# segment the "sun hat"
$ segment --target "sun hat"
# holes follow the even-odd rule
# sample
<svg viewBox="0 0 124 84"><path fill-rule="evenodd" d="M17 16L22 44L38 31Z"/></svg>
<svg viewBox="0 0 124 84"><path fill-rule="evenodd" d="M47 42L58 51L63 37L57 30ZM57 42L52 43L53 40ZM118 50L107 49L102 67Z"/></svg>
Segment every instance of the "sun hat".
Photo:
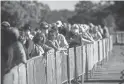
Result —
<svg viewBox="0 0 124 84"><path fill-rule="evenodd" d="M10 23L6 21L3 21L1 24L1 26L6 27L4 28L10 27Z"/></svg>

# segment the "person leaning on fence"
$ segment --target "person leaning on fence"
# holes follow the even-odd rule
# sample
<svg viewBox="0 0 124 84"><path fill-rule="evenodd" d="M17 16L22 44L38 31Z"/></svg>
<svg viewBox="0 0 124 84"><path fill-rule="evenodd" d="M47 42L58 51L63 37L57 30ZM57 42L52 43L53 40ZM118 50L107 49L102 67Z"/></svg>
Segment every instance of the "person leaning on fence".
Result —
<svg viewBox="0 0 124 84"><path fill-rule="evenodd" d="M41 32L45 35L46 39L48 36L49 27L48 23L43 21L43 22L40 23L40 28Z"/></svg>
<svg viewBox="0 0 124 84"><path fill-rule="evenodd" d="M24 48L20 41L18 40L19 38L19 32L17 28L12 28L10 32L11 32L9 38L10 38L12 39L7 41L11 44L10 45L8 48L8 55L7 66L7 70L6 68L7 71L11 69L13 67L20 64L21 63L26 63L27 62L26 55Z"/></svg>
<svg viewBox="0 0 124 84"><path fill-rule="evenodd" d="M34 36L33 40L34 42L34 46L32 51L31 54L32 57L37 56L42 56L44 53L44 51L42 47L41 46L44 40L43 34L42 33L38 33Z"/></svg>
<svg viewBox="0 0 124 84"><path fill-rule="evenodd" d="M93 42L95 41L92 36L90 32L94 25L90 26L91 25L87 25L87 28L86 25L84 25L84 27L86 31L86 33L85 34L90 41Z"/></svg>
<svg viewBox="0 0 124 84"><path fill-rule="evenodd" d="M26 24L23 28L23 31L21 31L25 34L22 36L20 36L24 47L26 53L27 59L30 59L31 57L31 53L33 49L34 42L31 40L34 39L29 36L33 36L31 34L31 30L29 25Z"/></svg>
<svg viewBox="0 0 124 84"><path fill-rule="evenodd" d="M90 29L90 33L94 40L97 41L103 38L102 37L102 36L98 30L98 28L99 27L95 26Z"/></svg>
<svg viewBox="0 0 124 84"><path fill-rule="evenodd" d="M8 59L8 55L7 50L10 44L9 40L10 41L9 35L10 37L10 26L9 22L5 21L4 20L1 24L1 83L3 83L3 77L5 73L5 70L7 66L6 64Z"/></svg>
<svg viewBox="0 0 124 84"><path fill-rule="evenodd" d="M69 41L71 33L72 35L71 28L71 24L68 24L68 26L66 30L66 39L68 43Z"/></svg>
<svg viewBox="0 0 124 84"><path fill-rule="evenodd" d="M56 39L56 31L54 29L50 29L52 30L49 30L48 37L46 41L46 45L48 45L48 46L53 48L55 51L59 50L59 45Z"/></svg>
<svg viewBox="0 0 124 84"><path fill-rule="evenodd" d="M91 38L88 33L88 29L89 29L87 25L81 25L80 28L81 28L82 36L82 44L85 45L90 43L94 43L93 42Z"/></svg>
<svg viewBox="0 0 124 84"><path fill-rule="evenodd" d="M102 30L101 25L98 25L98 30L102 36L103 39L103 28Z"/></svg>
<svg viewBox="0 0 124 84"><path fill-rule="evenodd" d="M57 21L56 24L56 25L58 28L59 33L65 36L66 36L66 29L62 22L61 21Z"/></svg>
<svg viewBox="0 0 124 84"><path fill-rule="evenodd" d="M65 37L63 36L65 35L60 34L58 30L57 26L54 26L54 28L51 28L55 31L56 35L56 39L60 48L65 48L66 50L69 46L67 42Z"/></svg>
<svg viewBox="0 0 124 84"><path fill-rule="evenodd" d="M110 36L108 28L105 26L103 26L103 38L108 38Z"/></svg>
<svg viewBox="0 0 124 84"><path fill-rule="evenodd" d="M62 28L61 32L62 31L63 31L62 35L66 37L66 36L68 25L67 23L63 23Z"/></svg>
<svg viewBox="0 0 124 84"><path fill-rule="evenodd" d="M81 36L79 33L79 28L75 23L72 27L71 32L72 30L72 34L70 36L69 43L69 47L79 46L82 45Z"/></svg>
<svg viewBox="0 0 124 84"><path fill-rule="evenodd" d="M47 39L43 33L41 32L37 32L35 36L35 39L38 37L36 36L40 34L42 37L42 39L40 45L43 49L45 53L48 51L52 49L52 48L46 45L45 42L46 44L46 39Z"/></svg>
<svg viewBox="0 0 124 84"><path fill-rule="evenodd" d="M1 24L1 50L2 48L1 52L1 56L2 54L1 59L2 57L4 61L7 61L8 58L6 54L7 54L6 51L8 50L6 50L8 46L8 45L11 43L7 42L11 40L11 38L9 38L10 34L10 29L11 29L10 25L7 21L3 21Z"/></svg>
<svg viewBox="0 0 124 84"><path fill-rule="evenodd" d="M95 41L96 40L97 41L102 39L102 36L98 29L98 26L96 26L95 25L94 30L96 33Z"/></svg>

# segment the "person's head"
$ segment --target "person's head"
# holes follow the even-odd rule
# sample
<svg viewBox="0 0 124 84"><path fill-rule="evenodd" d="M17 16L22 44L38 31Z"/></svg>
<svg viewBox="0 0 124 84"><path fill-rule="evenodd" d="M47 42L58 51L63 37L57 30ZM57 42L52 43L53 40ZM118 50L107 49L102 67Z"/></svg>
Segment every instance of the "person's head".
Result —
<svg viewBox="0 0 124 84"><path fill-rule="evenodd" d="M10 29L10 23L6 21L3 21L1 24L1 28L4 29Z"/></svg>
<svg viewBox="0 0 124 84"><path fill-rule="evenodd" d="M56 36L59 32L57 25L53 25L51 28L51 30L55 30L54 31L56 34Z"/></svg>
<svg viewBox="0 0 124 84"><path fill-rule="evenodd" d="M51 40L55 40L56 38L56 34L57 30L55 29L51 29L48 34L48 39Z"/></svg>
<svg viewBox="0 0 124 84"><path fill-rule="evenodd" d="M81 24L80 27L82 33L85 33L86 31L87 30L85 25L83 24Z"/></svg>
<svg viewBox="0 0 124 84"><path fill-rule="evenodd" d="M89 27L92 28L95 26L93 23L89 23Z"/></svg>
<svg viewBox="0 0 124 84"><path fill-rule="evenodd" d="M41 33L41 30L38 28L36 28L35 31L37 33Z"/></svg>
<svg viewBox="0 0 124 84"><path fill-rule="evenodd" d="M25 24L23 28L23 32L24 31L26 36L29 36L31 33L31 29L29 24Z"/></svg>
<svg viewBox="0 0 124 84"><path fill-rule="evenodd" d="M34 36L33 40L35 44L37 44L41 45L45 43L46 39L44 34L42 33L38 33Z"/></svg>
<svg viewBox="0 0 124 84"><path fill-rule="evenodd" d="M11 43L13 43L19 40L19 35L20 37L19 30L17 28L13 27L12 27L10 31L10 36L9 36L11 40Z"/></svg>
<svg viewBox="0 0 124 84"><path fill-rule="evenodd" d="M57 27L62 27L63 25L61 21L57 21L56 23Z"/></svg>
<svg viewBox="0 0 124 84"><path fill-rule="evenodd" d="M105 26L102 22L101 27L102 28L106 27Z"/></svg>
<svg viewBox="0 0 124 84"><path fill-rule="evenodd" d="M79 34L79 29L78 25L74 24L72 27L71 31L75 34Z"/></svg>
<svg viewBox="0 0 124 84"><path fill-rule="evenodd" d="M95 25L92 29L92 31L94 34L98 32L98 27L96 26Z"/></svg>
<svg viewBox="0 0 124 84"><path fill-rule="evenodd" d="M40 28L41 32L45 32L43 33L48 34L48 32L49 26L47 22L41 22L40 24Z"/></svg>
<svg viewBox="0 0 124 84"><path fill-rule="evenodd" d="M32 31L32 35L35 36L37 32L36 31Z"/></svg>
<svg viewBox="0 0 124 84"><path fill-rule="evenodd" d="M20 35L19 40L22 44L25 44L26 39L25 34L25 32L24 31L20 31Z"/></svg>

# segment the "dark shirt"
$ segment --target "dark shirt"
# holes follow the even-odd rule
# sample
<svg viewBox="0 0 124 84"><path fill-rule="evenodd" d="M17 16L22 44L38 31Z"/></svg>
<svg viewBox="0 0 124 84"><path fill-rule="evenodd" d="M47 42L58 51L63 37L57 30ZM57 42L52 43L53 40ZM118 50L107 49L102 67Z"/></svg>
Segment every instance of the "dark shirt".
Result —
<svg viewBox="0 0 124 84"><path fill-rule="evenodd" d="M57 28L59 29L59 33L64 35L65 37L66 35L66 28L62 27Z"/></svg>
<svg viewBox="0 0 124 84"><path fill-rule="evenodd" d="M80 46L82 43L81 39L81 35L79 34L73 34L71 31L70 33L70 38L69 47Z"/></svg>
<svg viewBox="0 0 124 84"><path fill-rule="evenodd" d="M27 59L28 59L32 58L31 53L33 51L34 47L34 43L31 39L27 39L25 44L24 45L25 50Z"/></svg>
<svg viewBox="0 0 124 84"><path fill-rule="evenodd" d="M8 60L8 56L7 51L8 47L11 43L10 44L11 38L10 37L11 35L10 30L8 30L2 29L1 32L1 57L2 55L5 62Z"/></svg>

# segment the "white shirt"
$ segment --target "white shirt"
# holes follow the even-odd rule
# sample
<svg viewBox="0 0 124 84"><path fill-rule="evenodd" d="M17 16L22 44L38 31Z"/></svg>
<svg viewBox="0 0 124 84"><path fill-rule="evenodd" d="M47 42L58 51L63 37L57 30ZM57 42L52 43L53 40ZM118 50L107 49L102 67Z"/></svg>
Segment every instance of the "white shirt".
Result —
<svg viewBox="0 0 124 84"><path fill-rule="evenodd" d="M57 37L57 41L61 49L62 48L68 48L68 44L65 38L62 34L58 34Z"/></svg>

